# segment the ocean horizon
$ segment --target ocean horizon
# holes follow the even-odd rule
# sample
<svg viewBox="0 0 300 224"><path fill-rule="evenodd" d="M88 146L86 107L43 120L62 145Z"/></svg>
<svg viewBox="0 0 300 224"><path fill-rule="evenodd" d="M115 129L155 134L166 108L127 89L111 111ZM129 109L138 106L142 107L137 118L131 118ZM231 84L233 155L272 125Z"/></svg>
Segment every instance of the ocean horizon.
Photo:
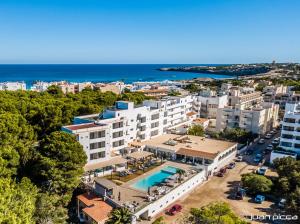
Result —
<svg viewBox="0 0 300 224"><path fill-rule="evenodd" d="M207 65L215 66L219 66L223 64L0 64L0 82L11 81L24 81L30 87L35 81L61 81L63 80L71 82L105 82L122 81L126 83L130 83L138 81L153 81L176 80L199 78L211 78L218 79L229 78L232 76L216 74L194 73L184 72L162 71L156 70L165 67L192 66L209 66Z"/></svg>

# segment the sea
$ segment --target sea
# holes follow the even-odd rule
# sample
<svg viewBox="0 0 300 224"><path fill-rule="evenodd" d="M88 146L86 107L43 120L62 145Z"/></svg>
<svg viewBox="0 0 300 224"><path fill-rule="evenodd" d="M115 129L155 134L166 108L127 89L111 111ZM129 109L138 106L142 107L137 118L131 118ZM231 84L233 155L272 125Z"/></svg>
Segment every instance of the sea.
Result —
<svg viewBox="0 0 300 224"><path fill-rule="evenodd" d="M226 75L192 73L184 72L162 71L156 70L160 68L186 66L205 65L209 65L207 64L0 64L0 82L11 81L24 81L29 88L35 81L61 81L63 80L71 82L83 82L87 81L94 82L105 82L122 81L126 83L130 83L138 81L154 81L177 80L199 78L213 78L217 79L230 78L230 76ZM216 64L208 64L213 66L217 66Z"/></svg>

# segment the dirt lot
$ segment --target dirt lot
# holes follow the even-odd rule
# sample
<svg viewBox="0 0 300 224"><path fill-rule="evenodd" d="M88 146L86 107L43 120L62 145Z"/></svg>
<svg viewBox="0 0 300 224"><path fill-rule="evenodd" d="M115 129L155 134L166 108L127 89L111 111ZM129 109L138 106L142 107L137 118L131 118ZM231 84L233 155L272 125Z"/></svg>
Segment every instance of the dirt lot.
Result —
<svg viewBox="0 0 300 224"><path fill-rule="evenodd" d="M174 216L169 216L162 213L156 217L164 216L166 223L172 224L176 223L178 224L184 214L187 214L192 207L200 207L206 205L211 202L220 201L224 201L230 204L234 212L238 215L242 217L253 214L258 215L262 215L271 212L270 207L272 204L272 202L266 201L261 204L257 204L252 202L250 198L245 198L242 200L234 200L229 198L230 193L231 193L235 186L239 184L241 174L250 172L256 169L257 167L249 165L244 162L239 162L234 169L228 171L224 177L213 177L208 181L197 188L192 192L187 195L186 197L182 198L176 202L183 206L183 212Z"/></svg>

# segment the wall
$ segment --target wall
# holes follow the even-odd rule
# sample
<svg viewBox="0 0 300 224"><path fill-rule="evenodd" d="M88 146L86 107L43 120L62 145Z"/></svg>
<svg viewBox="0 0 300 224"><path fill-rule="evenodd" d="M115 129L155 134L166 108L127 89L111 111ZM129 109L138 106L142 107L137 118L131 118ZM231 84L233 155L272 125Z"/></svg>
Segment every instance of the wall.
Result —
<svg viewBox="0 0 300 224"><path fill-rule="evenodd" d="M194 189L197 186L204 182L205 178L206 179L204 170L200 172L193 177L180 185L167 194L156 201L150 204L144 208L134 214L137 217L148 211L148 216L153 217L159 213L171 204L187 193Z"/></svg>

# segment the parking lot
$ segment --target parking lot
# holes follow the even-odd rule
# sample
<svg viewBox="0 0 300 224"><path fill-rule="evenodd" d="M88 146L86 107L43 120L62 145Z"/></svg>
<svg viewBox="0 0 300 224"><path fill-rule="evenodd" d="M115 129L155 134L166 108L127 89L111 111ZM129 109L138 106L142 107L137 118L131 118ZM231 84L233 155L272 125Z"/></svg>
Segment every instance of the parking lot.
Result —
<svg viewBox="0 0 300 224"><path fill-rule="evenodd" d="M163 213L158 216L164 216L166 223L179 224L182 217L188 213L190 209L194 207L199 208L206 205L211 202L220 201L224 201L228 203L231 207L235 213L241 217L247 217L251 215L259 215L274 214L276 207L273 202L265 201L261 204L254 203L252 198L246 197L242 200L236 200L231 197L235 191L236 187L240 185L241 174L253 172L261 165L253 162L256 153L261 153L264 155L264 160L268 160L269 154L265 155L262 153L264 149L270 144L271 144L272 140L281 134L277 133L271 139L267 139L264 144L260 144L254 143L249 149L254 151L253 154L244 156L242 158L246 161L236 163L236 167L234 169L230 169L223 177L218 177L214 176L208 181L194 190L185 197L175 202L183 206L183 211L179 214L174 215L176 216L169 216ZM251 221L251 223L260 223L255 221Z"/></svg>

